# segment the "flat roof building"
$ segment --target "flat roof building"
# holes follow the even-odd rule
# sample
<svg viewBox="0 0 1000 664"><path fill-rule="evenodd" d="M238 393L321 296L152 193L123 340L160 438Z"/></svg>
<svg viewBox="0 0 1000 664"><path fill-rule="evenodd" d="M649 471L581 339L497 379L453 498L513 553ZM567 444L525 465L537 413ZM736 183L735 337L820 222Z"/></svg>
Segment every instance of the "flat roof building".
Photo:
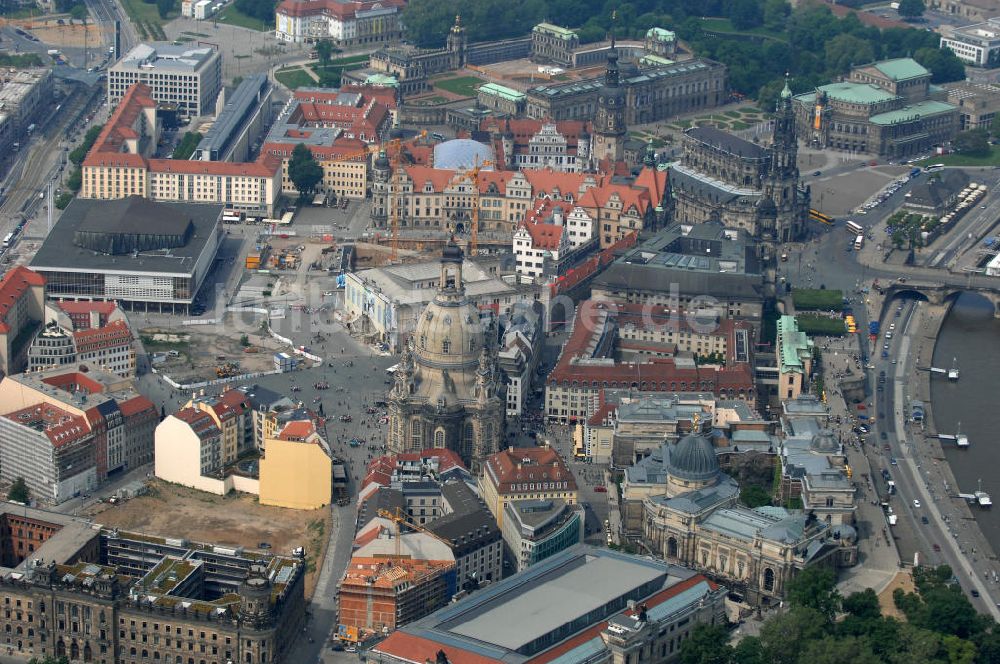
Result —
<svg viewBox="0 0 1000 664"><path fill-rule="evenodd" d="M654 235L622 256L593 280L592 298L621 303L654 304L680 308L678 313L709 314L724 318L759 320L762 314L764 295L763 268L754 242L747 231L725 228L720 220L693 225L674 225ZM710 307L704 303L705 295L715 299L716 304Z"/></svg>
<svg viewBox="0 0 1000 664"><path fill-rule="evenodd" d="M959 59L976 66L992 68L1000 64L1000 17L988 19L985 21L953 29L940 38L940 47L950 49Z"/></svg>
<svg viewBox="0 0 1000 664"><path fill-rule="evenodd" d="M367 662L389 664L435 661L440 651L454 664L527 664L535 662L591 660L604 653L602 661L623 661L624 653L649 648L674 654L689 631L699 624L721 624L725 621L723 601L726 590L690 570L640 557L579 544L399 630L369 650Z"/></svg>
<svg viewBox="0 0 1000 664"><path fill-rule="evenodd" d="M32 260L32 268L47 279L49 295L58 298L116 300L126 309L188 311L210 270L220 243L222 205L152 202L137 195L110 201L75 198L67 208Z"/></svg>
<svg viewBox="0 0 1000 664"><path fill-rule="evenodd" d="M152 98L161 104L175 105L181 115L190 116L209 115L213 113L216 100L222 89L221 55L215 46L178 45L171 43L154 42L137 44L108 70L107 86L109 106L115 107L131 86L141 82L150 86Z"/></svg>
<svg viewBox="0 0 1000 664"><path fill-rule="evenodd" d="M247 75L226 102L224 107L199 143L192 156L194 160L241 162L248 161L251 149L263 130L271 123L272 106L271 101L273 89L265 73Z"/></svg>

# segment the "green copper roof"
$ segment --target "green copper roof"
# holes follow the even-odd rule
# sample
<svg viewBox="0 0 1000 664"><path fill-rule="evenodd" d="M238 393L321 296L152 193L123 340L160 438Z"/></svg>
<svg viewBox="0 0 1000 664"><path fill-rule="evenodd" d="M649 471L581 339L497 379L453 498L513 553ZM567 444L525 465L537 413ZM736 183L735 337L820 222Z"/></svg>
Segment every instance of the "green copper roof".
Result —
<svg viewBox="0 0 1000 664"><path fill-rule="evenodd" d="M522 101L526 98L525 94L516 90L494 83L488 83L479 87L479 92L493 95L511 101Z"/></svg>
<svg viewBox="0 0 1000 664"><path fill-rule="evenodd" d="M902 81L929 75L929 71L921 65L911 58L897 58L899 59L888 60L877 62L873 64L876 69L889 78L894 81Z"/></svg>
<svg viewBox="0 0 1000 664"><path fill-rule="evenodd" d="M398 80L393 76L378 73L366 76L365 83L366 84L385 87L398 87Z"/></svg>
<svg viewBox="0 0 1000 664"><path fill-rule="evenodd" d="M954 111L956 107L947 103L931 100L914 103L901 109L874 115L870 118L870 122L877 125L889 125L908 122L924 117L938 115Z"/></svg>
<svg viewBox="0 0 1000 664"><path fill-rule="evenodd" d="M672 42L676 40L676 36L674 32L658 27L653 27L648 30L646 34L646 38L653 38L658 41L667 42Z"/></svg>
<svg viewBox="0 0 1000 664"><path fill-rule="evenodd" d="M780 365L779 369L783 373L791 372L804 373L804 364L812 355L813 341L803 332L799 331L796 320L793 316L784 315L777 320L777 342L779 353Z"/></svg>
<svg viewBox="0 0 1000 664"><path fill-rule="evenodd" d="M674 64L674 61L655 54L648 54L640 57L640 64L651 66L662 66Z"/></svg>
<svg viewBox="0 0 1000 664"><path fill-rule="evenodd" d="M577 36L574 31L548 23L543 22L534 26L533 31L549 33L564 39L569 39Z"/></svg>
<svg viewBox="0 0 1000 664"><path fill-rule="evenodd" d="M821 92L825 92L829 98L849 103L864 104L873 104L897 99L895 95L873 84L845 82L838 82L818 87Z"/></svg>

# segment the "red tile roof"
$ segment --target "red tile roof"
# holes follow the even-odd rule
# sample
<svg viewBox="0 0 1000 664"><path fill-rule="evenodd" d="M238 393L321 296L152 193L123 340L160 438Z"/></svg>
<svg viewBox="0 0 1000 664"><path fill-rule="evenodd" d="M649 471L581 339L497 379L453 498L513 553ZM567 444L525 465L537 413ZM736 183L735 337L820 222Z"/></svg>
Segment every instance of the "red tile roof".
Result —
<svg viewBox="0 0 1000 664"><path fill-rule="evenodd" d="M124 417L129 418L147 412L156 415L156 408L152 401L141 395L139 395L118 403L118 407Z"/></svg>
<svg viewBox="0 0 1000 664"><path fill-rule="evenodd" d="M195 175L246 176L265 178L271 178L280 170L281 160L265 153L260 156L255 162L211 162L195 160L154 159L148 159L148 167L151 172L166 173L175 173Z"/></svg>
<svg viewBox="0 0 1000 664"><path fill-rule="evenodd" d="M145 167L145 159L141 155L123 152L125 140L137 136L132 126L144 109L156 107L156 102L152 97L151 89L145 83L136 83L127 90L88 153L83 163L83 167L102 166L121 166L139 168Z"/></svg>
<svg viewBox="0 0 1000 664"><path fill-rule="evenodd" d="M338 161L365 161L376 146L370 146L360 140L352 138L338 138L332 145L326 146L311 145L307 146L317 160ZM293 141L286 142L280 141L270 141L265 144L262 150L270 154L291 155L297 143Z"/></svg>
<svg viewBox="0 0 1000 664"><path fill-rule="evenodd" d="M46 282L43 276L23 266L18 266L8 271L0 282L0 333L9 333L10 329L6 318L12 307L34 286L44 286Z"/></svg>
<svg viewBox="0 0 1000 664"><path fill-rule="evenodd" d="M176 411L173 416L188 424L192 431L202 439L217 436L221 433L214 421L208 414L198 409L191 407Z"/></svg>
<svg viewBox="0 0 1000 664"><path fill-rule="evenodd" d="M307 420L302 420L288 422L277 435L278 440L291 441L303 441L316 432L312 422Z"/></svg>
<svg viewBox="0 0 1000 664"><path fill-rule="evenodd" d="M509 448L491 455L487 460L487 475L491 475L496 480L499 494L513 493L511 485L517 483L536 483L550 481L567 481L567 491L577 491L576 481L564 461L555 450L549 447L534 447L530 448Z"/></svg>
<svg viewBox="0 0 1000 664"><path fill-rule="evenodd" d="M653 358L645 362L602 364L575 363L573 359L582 356L591 344L593 335L600 332L600 325L596 322L603 312L610 316L622 315L614 310L621 305L588 300L579 306L572 334L564 345L559 360L547 379L545 384L553 386L557 383L582 383L581 387L591 388L593 383L603 387L628 387L634 383L641 389L668 391L710 390L716 393L724 387L749 391L753 389L753 374L748 364L728 366L718 370L708 367L678 368L672 358ZM624 305L626 312L630 311L630 305Z"/></svg>
<svg viewBox="0 0 1000 664"><path fill-rule="evenodd" d="M104 386L96 380L90 378L83 371L69 371L69 372L46 376L40 380L45 384L70 392L75 392L84 391L89 394L96 394L104 392Z"/></svg>
<svg viewBox="0 0 1000 664"><path fill-rule="evenodd" d="M80 440L91 435L90 426L84 417L78 416L49 403L44 403L13 411L2 416L17 424L43 430L55 449Z"/></svg>
<svg viewBox="0 0 1000 664"><path fill-rule="evenodd" d="M537 249L556 250L560 249L564 226L546 223L522 222L521 226L529 233L532 241L532 248Z"/></svg>
<svg viewBox="0 0 1000 664"><path fill-rule="evenodd" d="M98 328L86 329L72 332L79 353L84 353L130 345L134 339L133 334L124 320L118 320Z"/></svg>
<svg viewBox="0 0 1000 664"><path fill-rule="evenodd" d="M292 17L314 16L323 14L336 17L341 20L354 18L358 12L366 11L380 7L394 7L401 8L405 5L404 0L368 0L356 2L333 0L283 0L276 9L276 13Z"/></svg>

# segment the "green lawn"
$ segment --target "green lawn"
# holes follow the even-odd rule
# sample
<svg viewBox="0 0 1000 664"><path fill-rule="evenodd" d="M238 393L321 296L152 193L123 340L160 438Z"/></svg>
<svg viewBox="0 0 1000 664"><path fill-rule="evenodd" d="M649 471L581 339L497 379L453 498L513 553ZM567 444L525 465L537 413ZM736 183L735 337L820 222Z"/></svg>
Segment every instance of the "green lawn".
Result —
<svg viewBox="0 0 1000 664"><path fill-rule="evenodd" d="M445 91L465 97L475 97L477 93L477 88L485 82L480 79L469 76L460 77L445 79L434 82L435 87Z"/></svg>
<svg viewBox="0 0 1000 664"><path fill-rule="evenodd" d="M707 31L723 34L741 34L752 35L787 42L787 37L782 33L777 33L769 30L763 27L754 28L747 30L738 30L733 27L731 21L727 18L702 18L702 28Z"/></svg>
<svg viewBox="0 0 1000 664"><path fill-rule="evenodd" d="M819 289L799 289L793 289L793 301L797 310L828 310L840 311L843 306L843 295L842 291L833 289L829 290Z"/></svg>
<svg viewBox="0 0 1000 664"><path fill-rule="evenodd" d="M795 316L799 330L809 335L840 336L846 333L846 325L843 319L824 316L816 314L804 314Z"/></svg>
<svg viewBox="0 0 1000 664"><path fill-rule="evenodd" d="M230 4L218 14L215 20L222 23L264 32L274 29L273 23L269 24L241 12L234 4Z"/></svg>
<svg viewBox="0 0 1000 664"><path fill-rule="evenodd" d="M917 163L916 165L923 166L940 163L949 166L996 166L1000 165L1000 146L990 146L991 150L990 155L979 157L967 155L953 154L934 156Z"/></svg>
<svg viewBox="0 0 1000 664"><path fill-rule="evenodd" d="M317 85L316 81L300 68L296 68L290 69L286 69L280 70L275 73L275 78L282 84L292 90L302 87L308 87Z"/></svg>
<svg viewBox="0 0 1000 664"><path fill-rule="evenodd" d="M128 16L136 26L140 33L147 32L145 25L153 30L162 32L162 24L166 21L176 18L179 14L180 2L176 3L174 10L172 10L166 19L161 19L155 4L150 4L146 3L141 0L122 0L122 4ZM160 36L153 33L150 37L158 38Z"/></svg>

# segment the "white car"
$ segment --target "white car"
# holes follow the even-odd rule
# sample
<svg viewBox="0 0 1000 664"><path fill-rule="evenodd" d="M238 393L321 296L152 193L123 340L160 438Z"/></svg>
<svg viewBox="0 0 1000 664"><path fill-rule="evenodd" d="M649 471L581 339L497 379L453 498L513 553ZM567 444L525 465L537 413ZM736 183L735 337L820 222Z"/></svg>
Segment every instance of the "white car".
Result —
<svg viewBox="0 0 1000 664"><path fill-rule="evenodd" d="M921 504L919 500L918 499L914 499L913 502L913 506L916 508L920 508L921 506Z"/></svg>

